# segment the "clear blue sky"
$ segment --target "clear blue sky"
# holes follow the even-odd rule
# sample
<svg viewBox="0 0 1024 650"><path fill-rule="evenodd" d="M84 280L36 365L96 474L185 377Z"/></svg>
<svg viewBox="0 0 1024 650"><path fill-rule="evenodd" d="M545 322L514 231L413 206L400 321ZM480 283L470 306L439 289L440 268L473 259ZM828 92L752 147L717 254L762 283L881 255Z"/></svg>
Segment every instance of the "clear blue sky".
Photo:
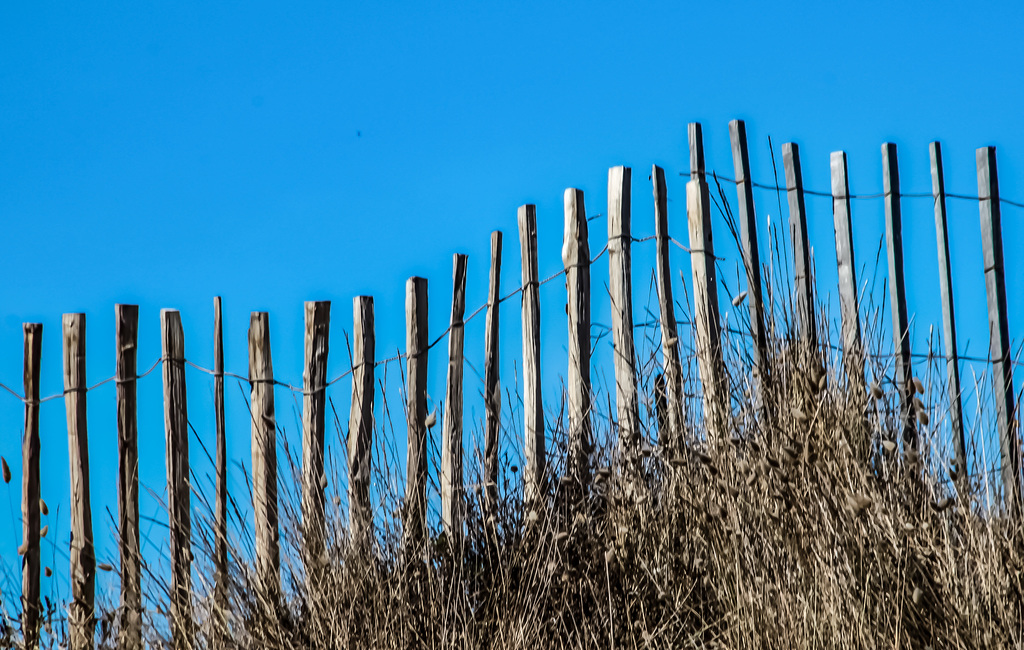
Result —
<svg viewBox="0 0 1024 650"><path fill-rule="evenodd" d="M1024 8L1018 3L811 3L765 11L762 3L467 3L449 8L393 3L292 4L187 2L152 9L126 2L98 9L70 3L3 7L0 19L0 381L21 391L22 321L44 322L43 394L61 392L60 314L79 310L88 314L88 375L91 383L114 374L114 303L140 304L140 370L159 357L159 308L181 308L189 359L211 366L212 296L224 295L227 369L245 374L248 311L270 311L275 371L284 381L301 382L303 299L333 300L331 377L347 368L343 329L351 329L351 298L361 293L375 296L379 359L404 348L404 280L414 274L430 278L431 331L444 329L450 308L451 254L469 253L469 309L485 301L489 231L505 231L504 291L519 284L516 206L538 204L541 276L561 269L562 191L571 186L585 189L588 214L605 213L607 167L632 165L634 233L653 233L650 164L661 164L669 173L671 231L685 241L686 122L703 122L708 166L732 176L727 122L746 119L755 179L772 182L767 140L800 143L807 188L829 189L828 152L847 150L854 193L881 190L881 143L898 143L904 191L930 192L927 143L943 141L948 191L977 194L973 149L996 144L1003 196L1024 199L1024 131L1021 127ZM949 203L961 347L983 356L987 340L977 205ZM916 349L926 347L929 323L940 338L934 227L930 201L905 202L906 265ZM116 428L112 384L88 396L94 519L100 561L117 561L108 509L116 516ZM12 465L16 480L0 494L0 589L8 593L18 562L22 406L0 393L0 452ZM43 494L51 507L51 540L67 545L67 448L63 402L42 406ZM158 495L165 487L159 373L140 383L140 476ZM1024 230L1024 211L1006 208L1003 215L1012 337L1019 343L1024 332L1024 267L1016 255ZM821 296L836 303L831 201L807 198ZM544 287L543 357L553 379L564 364L563 287L556 281ZM853 204L858 266L871 269L883 228L881 202ZM212 449L211 381L189 370L189 419ZM248 464L248 421L237 385L228 383L229 452ZM502 308L505 386L520 351L517 301ZM298 445L294 402L287 391L277 390L279 421ZM644 302L652 261L648 250L635 258L636 300ZM431 397L443 398L445 346L431 356ZM482 371L482 319L467 332L468 357ZM759 193L759 224L780 217L774 193ZM332 395L345 422L350 384L342 381ZM592 222L591 245L595 253L604 243L605 224ZM193 441L194 469L205 477L210 464ZM467 390L467 415L481 416L475 385ZM607 301L596 300L593 321L608 323ZM604 286L607 263L594 266L594 288ZM404 427L398 414L396 445L404 459ZM143 491L143 515L157 515L153 499ZM715 238L728 249L730 239L719 220ZM689 276L689 260L676 254L672 263ZM55 573L66 574L66 559L56 556Z"/></svg>

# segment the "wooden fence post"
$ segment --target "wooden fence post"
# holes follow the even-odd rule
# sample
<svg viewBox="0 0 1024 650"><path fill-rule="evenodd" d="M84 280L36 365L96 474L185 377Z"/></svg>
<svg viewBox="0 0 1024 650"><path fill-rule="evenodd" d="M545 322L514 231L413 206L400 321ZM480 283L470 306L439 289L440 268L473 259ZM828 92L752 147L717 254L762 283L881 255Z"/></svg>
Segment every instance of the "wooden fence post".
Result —
<svg viewBox="0 0 1024 650"><path fill-rule="evenodd" d="M588 464L592 445L590 412L591 408L591 302L590 255L587 220L583 190L569 188L564 191L564 229L562 257L566 278L568 330L568 370L567 379L569 428L568 433L568 464L567 473L578 487L586 488L590 481Z"/></svg>
<svg viewBox="0 0 1024 650"><path fill-rule="evenodd" d="M520 238L522 265L522 314L524 387L523 391L525 468L523 472L524 488L524 501L528 503L536 502L542 494L546 459L544 419L540 372L540 310L538 268L536 210L535 205L522 205L518 210L518 226Z"/></svg>
<svg viewBox="0 0 1024 650"><path fill-rule="evenodd" d="M71 520L70 571L72 600L68 607L69 647L73 650L88 650L94 647L95 612L94 605L96 568L90 496L88 443L86 409L85 314L69 313L63 315L63 347L64 393L68 429L71 501Z"/></svg>
<svg viewBox="0 0 1024 650"><path fill-rule="evenodd" d="M976 150L977 174L987 296L989 312L990 354L993 365L993 383L997 412L999 438L1002 458L1001 469L1007 513L1012 518L1020 517L1021 510L1021 448L1015 423L1016 419L1004 273L1000 207L995 147L983 147Z"/></svg>
<svg viewBox="0 0 1024 650"><path fill-rule="evenodd" d="M410 558L422 560L425 551L426 519L427 451L426 439L427 435L426 422L427 409L426 374L429 347L428 325L427 279L413 276L406 283L406 347L408 383L407 388L407 478L404 529L406 550Z"/></svg>
<svg viewBox="0 0 1024 650"><path fill-rule="evenodd" d="M962 498L966 498L969 482L967 473L966 450L963 426L961 392L955 320L954 300L948 238L943 170L940 145L938 141L930 143L929 147L937 241L940 286L943 320L943 329L950 408L951 435L954 453L956 484Z"/></svg>
<svg viewBox="0 0 1024 650"><path fill-rule="evenodd" d="M709 189L705 180L702 131L700 123L690 123L689 130L691 180L687 183L687 214L694 288L695 307L694 311L698 365L704 396L705 420L710 438L718 443L727 440L728 393L722 352L714 250L711 225Z"/></svg>
<svg viewBox="0 0 1024 650"><path fill-rule="evenodd" d="M669 243L667 187L663 168L654 165L652 171L655 213L655 232L657 248L656 266L657 284L660 312L660 327L662 336L663 376L663 395L665 411L664 417L659 419L659 444L675 453L681 451L684 423L682 378L677 324L671 284L672 280ZM669 434L660 426L663 419Z"/></svg>
<svg viewBox="0 0 1024 650"><path fill-rule="evenodd" d="M248 336L249 368L249 379L251 386L251 442L257 575L260 586L271 603L275 603L280 591L280 569L277 488L276 428L274 394L274 379L271 352L269 318L267 312L251 312Z"/></svg>
<svg viewBox="0 0 1024 650"><path fill-rule="evenodd" d="M142 649L141 563L140 548L138 462L137 377L138 306L118 304L115 308L116 332L116 368L115 372L119 455L118 484L118 501L121 565L121 614L119 630L119 649Z"/></svg>
<svg viewBox="0 0 1024 650"><path fill-rule="evenodd" d="M896 381L901 397L902 436L905 443L917 447L917 430L913 403L914 391L912 380L911 348L904 278L899 175L896 145L892 143L884 143L882 147L886 237L888 253L889 278L896 367Z"/></svg>
<svg viewBox="0 0 1024 650"><path fill-rule="evenodd" d="M769 368L767 361L767 338L765 327L761 280L761 269L757 237L756 218L753 199L753 187L750 176L748 147L744 120L733 120L729 122L730 137L736 182L739 212L740 232L742 243L744 264L747 272L747 297L750 313L750 326L754 344L754 359L762 382L767 381Z"/></svg>
<svg viewBox="0 0 1024 650"><path fill-rule="evenodd" d="M222 311L221 296L216 296L214 302L214 399L216 442L215 557L215 605L217 618L215 622L218 639L223 643L227 638L228 592L227 506L227 469L226 430L224 400L224 365Z"/></svg>
<svg viewBox="0 0 1024 650"><path fill-rule="evenodd" d="M304 305L304 357L302 421L303 425L302 500L303 529L305 543L307 575L315 591L320 579L318 568L323 566L321 557L325 547L324 451L327 365L329 350L330 301L306 301Z"/></svg>
<svg viewBox="0 0 1024 650"><path fill-rule="evenodd" d="M804 194L798 144L786 142L783 146L783 158L790 216L790 232L794 258L794 277L796 293L796 314L802 339L805 343L810 354L817 356L817 337L813 287L813 282L807 228Z"/></svg>
<svg viewBox="0 0 1024 650"><path fill-rule="evenodd" d="M453 260L453 299L448 338L449 346L449 360L445 401L444 420L442 424L442 449L440 478L442 523L453 551L460 548L464 515L463 448L463 377L465 290L467 267L467 255L455 254Z"/></svg>
<svg viewBox="0 0 1024 650"><path fill-rule="evenodd" d="M859 315L858 291L852 233L852 225L846 152L836 151L831 154L830 161L836 255L837 261L843 347L842 355L851 393L859 399L866 395L865 370Z"/></svg>
<svg viewBox="0 0 1024 650"><path fill-rule="evenodd" d="M348 443L350 527L353 541L364 549L372 538L372 513L369 491L372 468L372 444L374 423L375 337L374 302L372 296L359 296L353 299L353 344L352 395Z"/></svg>
<svg viewBox="0 0 1024 650"><path fill-rule="evenodd" d="M42 324L26 322L23 326L24 348L23 373L25 396L24 431L23 444L22 511L23 546L22 627L24 646L27 650L34 650L38 647L41 608L40 601L40 483L39 395Z"/></svg>
<svg viewBox="0 0 1024 650"><path fill-rule="evenodd" d="M500 276L502 241L502 234L499 230L491 233L491 253L487 310L485 330L485 370L484 374L485 430L484 458L485 508L489 516L496 512L498 496L497 490L501 401L501 394L499 370L499 322Z"/></svg>
<svg viewBox="0 0 1024 650"><path fill-rule="evenodd" d="M638 455L640 432L633 327L631 277L631 168L618 166L610 168L608 178L608 231L609 287L612 311L612 328L619 436L619 449L628 459Z"/></svg>
<svg viewBox="0 0 1024 650"><path fill-rule="evenodd" d="M194 635L191 602L191 542L189 454L189 433L187 415L187 398L184 365L185 361L184 338L180 314L177 310L163 309L161 313L161 326L163 369L163 387L166 454L170 548L172 571L170 591L170 624L175 650L190 650L194 645Z"/></svg>

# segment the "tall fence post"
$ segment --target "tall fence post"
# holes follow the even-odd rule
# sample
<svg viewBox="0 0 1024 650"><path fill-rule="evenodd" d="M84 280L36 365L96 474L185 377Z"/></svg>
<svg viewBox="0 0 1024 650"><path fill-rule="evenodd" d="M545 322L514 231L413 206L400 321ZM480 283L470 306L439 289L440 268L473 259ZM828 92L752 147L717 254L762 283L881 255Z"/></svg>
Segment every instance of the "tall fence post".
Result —
<svg viewBox="0 0 1024 650"><path fill-rule="evenodd" d="M374 304L372 296L358 296L353 299L353 340L352 397L350 414L348 451L349 479L350 528L353 540L359 547L365 548L372 537L372 513L369 491L372 468L371 456L374 418L375 338Z"/></svg>
<svg viewBox="0 0 1024 650"><path fill-rule="evenodd" d="M170 623L175 650L190 650L194 645L194 635L191 602L191 543L189 449L189 434L187 414L187 398L184 365L185 361L184 338L180 314L177 310L163 309L161 313L161 327L163 370L163 387L168 493L168 505L171 566L170 605Z"/></svg>
<svg viewBox="0 0 1024 650"><path fill-rule="evenodd" d="M858 291L852 233L852 221L848 177L847 157L845 152L837 151L831 154L830 161L836 255L837 261L843 347L842 354L844 366L852 394L859 398L865 396L865 361L863 353L859 315Z"/></svg>
<svg viewBox="0 0 1024 650"><path fill-rule="evenodd" d="M116 389L119 461L118 466L118 501L121 565L121 616L119 630L119 648L142 650L142 614L138 463L137 380L138 305L117 304L115 308L116 332Z"/></svg>
<svg viewBox="0 0 1024 650"><path fill-rule="evenodd" d="M215 558L215 628L217 637L223 646L227 639L228 591L227 507L227 467L226 434L224 399L224 365L222 311L221 297L214 297L214 400L216 443Z"/></svg>
<svg viewBox="0 0 1024 650"><path fill-rule="evenodd" d="M485 332L485 370L484 375L485 431L484 454L485 508L488 516L496 514L498 495L497 491L501 400L501 394L499 370L499 323L500 277L502 242L502 234L499 230L491 233L491 252L487 309Z"/></svg>
<svg viewBox="0 0 1024 650"><path fill-rule="evenodd" d="M546 458L544 420L540 373L540 310L538 268L536 210L535 205L522 205L518 210L518 226L520 238L522 265L522 313L524 389L523 393L524 431L525 436L524 501L532 503L538 500L543 492L543 484Z"/></svg>
<svg viewBox="0 0 1024 650"><path fill-rule="evenodd" d="M722 351L715 260L711 223L709 189L705 179L702 131L700 123L691 123L688 128L689 138L691 179L687 184L687 215L694 288L694 312L698 365L702 385L706 424L710 438L718 442L726 441L727 431L728 395Z"/></svg>
<svg viewBox="0 0 1024 650"><path fill-rule="evenodd" d="M427 279L413 276L406 283L406 346L408 385L407 390L407 474L404 528L406 550L410 558L422 560L425 549L426 519L427 445L426 417L427 413L426 394L428 347L428 324Z"/></svg>
<svg viewBox="0 0 1024 650"><path fill-rule="evenodd" d="M271 603L275 603L280 591L280 571L277 486L276 425L274 395L274 377L272 365L269 320L267 312L252 312L248 334L249 376L251 387L251 446L253 479L252 483L254 507L257 577L259 585Z"/></svg>
<svg viewBox="0 0 1024 650"><path fill-rule="evenodd" d="M40 371L42 323L25 323L23 327L24 347L23 373L25 397L22 492L23 564L22 589L22 628L24 647L28 650L34 650L38 647L41 608L40 601L40 450L39 428Z"/></svg>
<svg viewBox="0 0 1024 650"><path fill-rule="evenodd" d="M86 412L85 313L69 313L63 315L63 350L64 392L68 431L71 499L71 520L70 571L72 600L68 607L69 647L73 650L87 650L94 647L95 614L94 609L96 561L94 547L90 492L87 421Z"/></svg>
<svg viewBox="0 0 1024 650"><path fill-rule="evenodd" d="M748 146L744 120L732 120L729 124L730 136L739 210L740 231L744 265L746 269L750 327L754 343L755 364L762 382L768 380L767 345L761 281L761 268L759 256L756 221L753 197L753 187L750 177Z"/></svg>
<svg viewBox="0 0 1024 650"><path fill-rule="evenodd" d="M302 512L307 574L315 590L318 586L323 551L325 547L325 498L324 450L327 366L329 350L330 301L307 301L304 305L304 356L302 421L303 425L302 496Z"/></svg>
<svg viewBox="0 0 1024 650"><path fill-rule="evenodd" d="M995 147L983 147L976 150L977 174L990 333L990 355L993 365L993 379L1001 454L1001 476L1004 488L1004 496L1008 515L1013 518L1019 517L1021 510L1021 447L1015 422L1016 418L1004 273L1000 207Z"/></svg>
<svg viewBox="0 0 1024 650"><path fill-rule="evenodd" d="M442 515L442 523L453 551L460 550L464 513L463 450L463 375L465 291L467 267L467 255L455 254L453 260L453 288L452 307L448 337L449 345L449 358L444 417L442 429L442 450L440 478Z"/></svg>
<svg viewBox="0 0 1024 650"><path fill-rule="evenodd" d="M893 323L896 381L900 393L901 405L902 436L904 443L917 447L917 431L913 401L912 366L911 349L903 265L902 227L899 177L896 144L886 142L882 146L883 168L883 183L891 308Z"/></svg>
<svg viewBox="0 0 1024 650"><path fill-rule="evenodd" d="M633 330L631 266L631 168L618 166L610 168L608 178L608 238L609 284L612 312L612 329L619 437L619 448L628 459L638 455L640 430Z"/></svg>
<svg viewBox="0 0 1024 650"><path fill-rule="evenodd" d="M662 395L665 413L659 419L659 444L675 453L681 451L684 419L683 412L683 394L678 332L672 289L672 276L670 262L667 189L664 170L655 164L652 169L652 176L655 212L655 231L657 250L656 267L663 363ZM662 421L667 428L668 436L662 426Z"/></svg>
<svg viewBox="0 0 1024 650"><path fill-rule="evenodd" d="M966 498L969 487L963 421L953 290L948 238L944 181L940 142L931 142L929 147L937 242L941 301L942 305L944 343L950 411L949 415L954 456L956 484L962 498Z"/></svg>
<svg viewBox="0 0 1024 650"><path fill-rule="evenodd" d="M590 255L587 218L583 190L569 188L564 191L564 230L562 256L566 277L568 332L568 360L567 379L569 428L568 433L568 476L584 491L590 480L588 462L591 446L591 339L591 300Z"/></svg>
<svg viewBox="0 0 1024 650"><path fill-rule="evenodd" d="M796 313L802 339L805 343L810 354L817 356L817 335L812 272L808 239L804 194L798 144L786 142L783 146L783 159L789 208L789 219L791 242L793 248Z"/></svg>

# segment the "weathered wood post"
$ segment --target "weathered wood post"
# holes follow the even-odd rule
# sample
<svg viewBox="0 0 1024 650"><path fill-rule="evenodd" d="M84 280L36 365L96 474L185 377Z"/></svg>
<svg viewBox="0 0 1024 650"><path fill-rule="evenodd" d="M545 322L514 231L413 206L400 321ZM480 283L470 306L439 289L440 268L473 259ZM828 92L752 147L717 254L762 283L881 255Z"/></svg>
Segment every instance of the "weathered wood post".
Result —
<svg viewBox="0 0 1024 650"><path fill-rule="evenodd" d="M684 422L682 378L677 324L671 284L672 278L670 260L667 189L664 170L656 165L652 168L655 214L655 232L657 248L656 267L663 363L662 396L664 403L664 417L659 418L659 444L677 454L681 449ZM666 428L660 424L663 420Z"/></svg>
<svg viewBox="0 0 1024 650"><path fill-rule="evenodd" d="M90 492L87 422L86 413L85 314L69 313L63 315L63 350L64 392L68 431L71 504L71 521L70 570L72 600L68 607L69 643L70 650L88 650L94 647L95 614L94 607L96 562L94 550Z"/></svg>
<svg viewBox="0 0 1024 650"><path fill-rule="evenodd" d="M455 254L453 260L453 297L448 338L449 346L449 358L442 438L440 484L443 527L453 550L460 550L464 516L463 446L463 376L465 291L467 267L467 255Z"/></svg>
<svg viewBox="0 0 1024 650"><path fill-rule="evenodd" d="M569 188L564 191L564 229L562 257L566 278L568 330L568 369L567 378L569 430L568 435L568 474L578 486L586 488L590 481L588 462L591 446L591 342L590 338L591 320L591 305L590 256L587 220L583 190Z"/></svg>
<svg viewBox="0 0 1024 650"><path fill-rule="evenodd" d="M962 498L966 498L969 487L963 422L953 290L948 238L945 195L940 142L931 142L929 147L939 265L940 293L942 305L944 348L946 359L947 380L950 405L950 419L957 488Z"/></svg>
<svg viewBox="0 0 1024 650"><path fill-rule="evenodd" d="M809 354L817 356L817 341L816 318L814 303L813 271L811 267L803 184L798 145L786 142L783 146L783 158L789 208L789 224L794 257L795 309L801 337Z"/></svg>
<svg viewBox="0 0 1024 650"><path fill-rule="evenodd" d="M39 428L40 371L42 323L25 323L23 327L24 347L23 373L25 397L22 490L23 568L22 583L22 632L25 650L34 650L38 647L41 608L40 599L40 448Z"/></svg>
<svg viewBox="0 0 1024 650"><path fill-rule="evenodd" d="M225 410L224 403L224 365L222 311L221 297L217 295L214 299L214 399L216 443L215 558L215 594L216 632L221 643L225 643L227 634L228 596L227 502L227 466Z"/></svg>
<svg viewBox="0 0 1024 650"><path fill-rule="evenodd" d="M522 265L522 314L524 387L523 391L525 467L523 473L525 502L532 503L539 499L542 494L546 459L544 419L540 372L540 310L538 268L536 210L535 205L522 205L518 211L518 226L520 238Z"/></svg>
<svg viewBox="0 0 1024 650"><path fill-rule="evenodd" d="M900 189L896 144L886 142L882 146L883 168L883 183L891 308L893 323L896 380L901 400L902 437L905 444L917 448L917 430L913 403L914 391L912 380L911 348L904 278Z"/></svg>
<svg viewBox="0 0 1024 650"><path fill-rule="evenodd" d="M324 491L326 483L324 471L324 450L327 367L329 348L330 301L307 301L304 305L304 326L303 412L302 509L307 574L313 583L311 587L316 589L320 578L319 569L322 565L322 556L325 546L325 508Z"/></svg>
<svg viewBox="0 0 1024 650"><path fill-rule="evenodd" d="M747 274L747 300L750 312L750 326L754 344L754 360L762 381L766 381L768 377L767 344L761 282L761 269L757 237L756 218L753 199L753 187L750 176L748 147L744 120L732 120L729 124L730 137L736 182L739 211L740 232L744 264Z"/></svg>
<svg viewBox="0 0 1024 650"><path fill-rule="evenodd" d="M1001 470L1007 514L1015 519L1021 514L1021 448L1017 431L1004 273L1000 207L995 147L983 147L976 150L978 187L990 334L990 355L993 365L993 385L996 403L998 429L1002 459Z"/></svg>
<svg viewBox="0 0 1024 650"><path fill-rule="evenodd" d="M865 369L859 315L858 291L852 233L852 222L846 152L838 151L831 154L830 161L836 255L837 260L843 348L842 355L850 389L858 398L865 395Z"/></svg>
<svg viewBox="0 0 1024 650"><path fill-rule="evenodd" d="M374 304L372 296L359 296L353 299L353 337L354 341L352 379L352 395L348 443L350 526L353 542L365 549L372 539L372 513L369 491L372 468L371 456L374 418L375 342Z"/></svg>
<svg viewBox="0 0 1024 650"><path fill-rule="evenodd" d="M612 329L619 437L619 448L625 458L633 458L638 454L640 431L634 348L631 279L631 168L618 166L610 169L608 179L608 235L609 285L612 313Z"/></svg>
<svg viewBox="0 0 1024 650"><path fill-rule="evenodd" d="M710 213L709 189L705 179L702 131L700 123L690 123L689 128L689 139L691 179L687 184L687 214L694 288L694 312L698 366L702 385L706 424L709 437L719 443L727 440L728 391L722 354L715 260Z"/></svg>
<svg viewBox="0 0 1024 650"><path fill-rule="evenodd" d="M269 320L267 312L251 312L248 336L249 368L249 379L251 387L251 445L253 478L252 483L254 508L256 559L258 581L268 601L273 604L280 593L280 569L277 488L276 425L274 395L274 379L271 354Z"/></svg>
<svg viewBox="0 0 1024 650"><path fill-rule="evenodd" d="M118 304L115 308L116 332L116 368L115 372L118 434L118 501L121 567L121 616L119 630L119 649L142 649L141 558L140 553L137 402L136 398L138 322L138 306Z"/></svg>
<svg viewBox="0 0 1024 650"><path fill-rule="evenodd" d="M499 313L502 234L499 230L491 233L491 253L487 310L485 330L485 370L484 374L485 430L484 456L485 508L489 516L496 512L498 496L498 472L501 394L499 368Z"/></svg>
<svg viewBox="0 0 1024 650"><path fill-rule="evenodd" d="M170 625L175 650L189 650L195 645L191 601L191 537L189 455L189 434L187 414L184 338L180 314L177 310L163 309L161 313L161 326L163 369L163 387L168 495L168 504L171 570L170 601Z"/></svg>
<svg viewBox="0 0 1024 650"><path fill-rule="evenodd" d="M410 559L422 560L425 551L427 462L426 435L427 395L426 391L428 347L428 324L427 279L413 276L406 283L406 347L408 384L407 389L407 476L404 527L406 553Z"/></svg>

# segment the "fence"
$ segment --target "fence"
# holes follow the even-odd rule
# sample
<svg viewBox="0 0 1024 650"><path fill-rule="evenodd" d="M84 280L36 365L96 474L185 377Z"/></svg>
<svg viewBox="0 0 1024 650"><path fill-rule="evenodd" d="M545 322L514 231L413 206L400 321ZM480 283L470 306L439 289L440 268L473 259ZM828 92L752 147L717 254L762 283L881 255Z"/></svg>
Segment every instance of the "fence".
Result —
<svg viewBox="0 0 1024 650"><path fill-rule="evenodd" d="M142 647L142 614L136 384L158 368L162 370L170 541L170 626L176 647L192 647L191 520L186 365L213 376L216 426L215 553L214 606L227 609L227 465L224 414L224 378L236 378L250 384L255 561L260 590L272 595L281 593L274 385L302 394L301 508L307 573L322 571L325 542L325 394L328 387L352 375L352 397L347 446L350 538L354 545L368 545L373 535L370 482L376 368L393 361L406 361L408 449L402 536L407 549L422 549L427 541L427 445L434 415L427 415L427 356L446 337L449 350L440 468L441 522L449 542L457 546L465 518L462 405L465 325L486 311L484 460L484 508L492 511L497 501L501 407L498 304L521 295L523 335L524 502L542 499L547 456L540 359L540 286L565 276L569 332L567 480L584 491L591 481L587 456L592 446L591 325L591 264L608 253L619 452L626 461L639 455L641 430L634 337L631 246L654 240L663 372L658 380L660 444L671 453L682 453L686 395L668 253L673 244L691 256L696 360L707 436L718 440L729 438L730 399L725 370L710 192L700 124L689 125L690 173L686 188L688 247L669 236L665 170L652 167L656 235L638 240L631 231L631 169L617 166L608 171L608 243L592 258L583 191L569 188L564 194L563 270L541 280L538 269L536 209L526 204L517 212L523 275L518 289L499 298L503 235L492 233L488 301L466 317L467 256L454 257L452 308L449 327L431 341L427 331L427 280L414 276L406 285L406 352L386 360L376 359L373 297L354 298L352 366L332 380L327 377L330 302L306 302L303 386L292 386L274 378L267 312L252 312L248 334L249 364L247 376L224 371L221 298L215 298L214 368L205 370L187 358L179 312L161 311L162 357L142 373L137 373L138 308L132 305L117 305L116 375L88 387L85 380L85 315L63 315L64 391L41 399L39 387L42 325L24 324L24 394L0 385L24 403L22 628L27 648L38 645L40 605L40 403L64 398L70 449L72 544L69 552L72 599L67 613L72 648L93 647L96 560L93 548L86 407L88 392L112 380L116 385L118 444L118 524L121 559L121 647ZM917 425L928 420L915 396L903 263L901 198L930 197L934 203L941 291L943 337L957 490L965 490L968 473L946 211L947 197L979 202L989 323L1001 475L1007 517L1021 515L1021 449L1017 430L1001 235L1001 205L1024 206L1000 197L994 147L977 149L978 197L945 193L940 143L930 144L932 194L901 194L896 145L883 144L883 193L869 196L850 194L845 153L832 153L830 194L804 189L798 146L783 145L784 187L753 182L743 121L729 123L735 178L711 173L715 182L736 184L739 240L744 265L747 301L753 366L764 382L770 375L766 337L770 309L765 307L753 196L755 186L787 193L797 336L793 343L812 356L822 355L804 196L819 195L832 197L841 324L842 362L852 392L866 395L865 350L853 241L851 199L883 199L895 366L904 449L911 451L921 443Z"/></svg>

